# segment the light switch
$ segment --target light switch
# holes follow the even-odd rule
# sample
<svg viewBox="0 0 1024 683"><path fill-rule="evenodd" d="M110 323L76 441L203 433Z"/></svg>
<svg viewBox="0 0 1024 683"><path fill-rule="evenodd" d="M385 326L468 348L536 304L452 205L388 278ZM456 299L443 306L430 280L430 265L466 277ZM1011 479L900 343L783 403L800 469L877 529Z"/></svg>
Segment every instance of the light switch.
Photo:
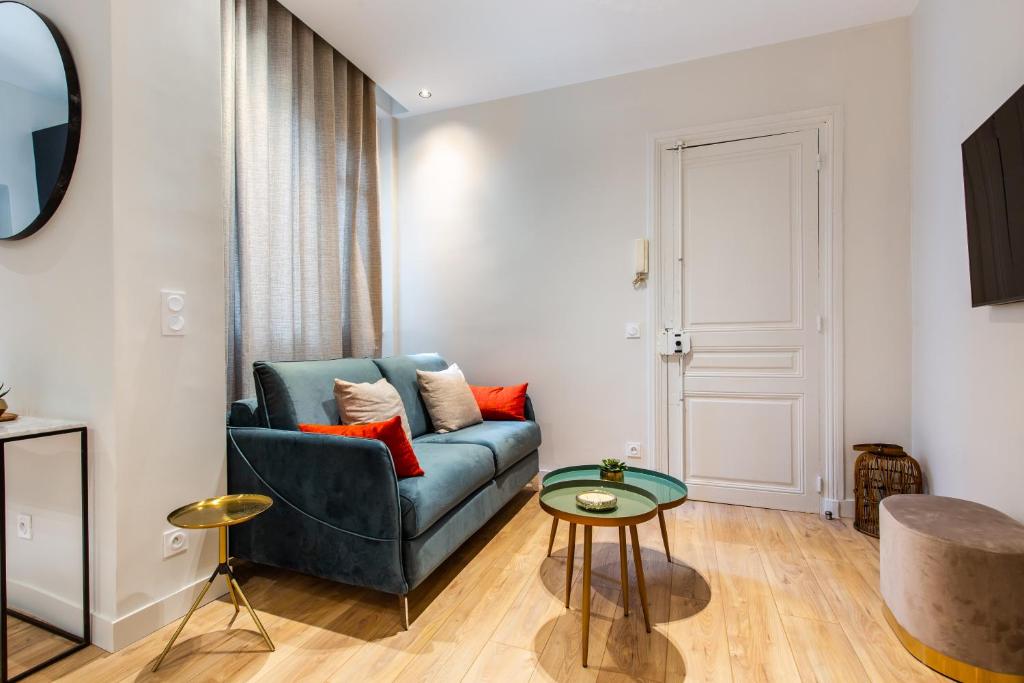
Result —
<svg viewBox="0 0 1024 683"><path fill-rule="evenodd" d="M640 324L638 323L625 323L625 337L628 339L637 339L641 337Z"/></svg>
<svg viewBox="0 0 1024 683"><path fill-rule="evenodd" d="M161 305L162 335L167 336L179 336L185 334L186 321L185 312L186 305L185 292L170 290L161 290Z"/></svg>

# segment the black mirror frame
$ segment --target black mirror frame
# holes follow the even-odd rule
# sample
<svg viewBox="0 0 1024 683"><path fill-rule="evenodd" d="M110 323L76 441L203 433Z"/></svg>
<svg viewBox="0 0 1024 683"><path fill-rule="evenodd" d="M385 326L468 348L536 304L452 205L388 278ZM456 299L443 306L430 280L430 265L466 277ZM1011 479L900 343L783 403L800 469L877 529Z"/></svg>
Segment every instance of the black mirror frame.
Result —
<svg viewBox="0 0 1024 683"><path fill-rule="evenodd" d="M80 139L82 118L81 111L81 92L76 68L69 47L59 30L48 18L32 8L16 0L0 0L0 4L19 4L38 16L49 30L59 50L65 73L68 97L68 130L64 156L55 186L48 199L33 222L20 231L7 237L0 237L0 241L11 241L23 239L32 235L45 225L54 214L66 194L76 163Z"/></svg>

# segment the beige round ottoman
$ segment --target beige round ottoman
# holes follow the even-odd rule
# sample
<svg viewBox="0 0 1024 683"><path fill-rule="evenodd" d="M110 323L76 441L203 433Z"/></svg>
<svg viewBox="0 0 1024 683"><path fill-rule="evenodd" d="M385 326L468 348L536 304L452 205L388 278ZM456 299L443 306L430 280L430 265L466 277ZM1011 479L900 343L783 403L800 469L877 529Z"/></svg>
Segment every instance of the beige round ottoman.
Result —
<svg viewBox="0 0 1024 683"><path fill-rule="evenodd" d="M960 681L1024 681L1024 526L1001 512L974 502L944 497L924 495L894 495L883 500L880 506L880 584L888 621L907 649L929 667Z"/></svg>

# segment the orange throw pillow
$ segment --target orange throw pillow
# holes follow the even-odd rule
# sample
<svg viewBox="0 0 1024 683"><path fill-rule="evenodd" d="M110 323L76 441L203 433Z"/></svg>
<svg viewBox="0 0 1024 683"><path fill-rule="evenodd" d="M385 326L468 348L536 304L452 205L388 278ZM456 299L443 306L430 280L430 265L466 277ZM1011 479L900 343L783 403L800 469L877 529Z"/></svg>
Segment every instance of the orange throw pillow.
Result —
<svg viewBox="0 0 1024 683"><path fill-rule="evenodd" d="M385 421L351 425L330 425L300 424L299 428L303 432L371 439L382 441L388 448L391 454L397 476L402 477L423 476L424 472L419 463L412 446L402 426L401 417L397 415Z"/></svg>
<svg viewBox="0 0 1024 683"><path fill-rule="evenodd" d="M528 384L524 383L520 385L501 387L470 386L484 420L506 420L525 421L525 410L526 396Z"/></svg>

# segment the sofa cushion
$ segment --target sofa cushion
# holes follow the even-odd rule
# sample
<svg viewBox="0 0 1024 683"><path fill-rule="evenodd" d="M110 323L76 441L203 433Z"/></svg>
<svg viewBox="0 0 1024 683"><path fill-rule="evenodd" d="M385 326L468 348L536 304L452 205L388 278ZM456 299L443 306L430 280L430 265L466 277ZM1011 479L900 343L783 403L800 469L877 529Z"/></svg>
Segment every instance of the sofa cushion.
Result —
<svg viewBox="0 0 1024 683"><path fill-rule="evenodd" d="M374 361L379 371L398 392L404 404L412 436L415 437L433 431L426 409L419 392L419 387L416 370L437 371L446 369L449 365L440 355L432 353L378 359Z"/></svg>
<svg viewBox="0 0 1024 683"><path fill-rule="evenodd" d="M334 378L354 382L375 382L383 378L375 362L369 359L336 359L331 360L297 361L256 361L253 368L260 421L271 428L278 429L298 430L298 423L321 424L340 424L340 419L334 393Z"/></svg>
<svg viewBox="0 0 1024 683"><path fill-rule="evenodd" d="M412 436L401 397L392 385L383 378L374 383L354 383L339 379L335 379L334 393L342 423L346 425L354 425L385 421L393 417L398 417L407 438L411 440Z"/></svg>
<svg viewBox="0 0 1024 683"><path fill-rule="evenodd" d="M482 422L482 415L470 388L457 364L452 364L448 369L437 372L417 370L420 392L435 432L442 433L454 431Z"/></svg>
<svg viewBox="0 0 1024 683"><path fill-rule="evenodd" d="M424 472L423 476L398 480L398 485L402 518L403 537L407 539L414 538L426 530L475 491L493 479L495 474L492 454L488 448L479 445L467 444L414 443L414 450Z"/></svg>
<svg viewBox="0 0 1024 683"><path fill-rule="evenodd" d="M463 429L443 434L428 434L414 439L414 447L418 447L422 444L476 444L487 447L493 453L495 471L500 474L532 452L538 449L541 443L541 433L536 421L486 421Z"/></svg>

